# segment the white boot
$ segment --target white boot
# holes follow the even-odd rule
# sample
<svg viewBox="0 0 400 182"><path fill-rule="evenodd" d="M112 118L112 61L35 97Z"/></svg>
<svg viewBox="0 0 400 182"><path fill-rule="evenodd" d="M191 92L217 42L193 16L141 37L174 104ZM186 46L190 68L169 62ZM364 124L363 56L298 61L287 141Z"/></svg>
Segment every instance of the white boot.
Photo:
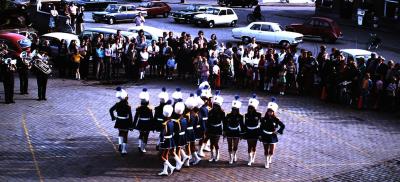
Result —
<svg viewBox="0 0 400 182"><path fill-rule="evenodd" d="M202 159L198 156L197 152L193 152L192 155L192 157L194 161L193 160L193 165L194 165L198 164L201 160Z"/></svg>
<svg viewBox="0 0 400 182"><path fill-rule="evenodd" d="M138 141L138 150L141 151L142 150L141 146L142 148L142 144L143 142L140 138Z"/></svg>
<svg viewBox="0 0 400 182"><path fill-rule="evenodd" d="M234 151L233 154L233 162L237 162L237 154L236 156L237 151Z"/></svg>
<svg viewBox="0 0 400 182"><path fill-rule="evenodd" d="M219 150L216 150L216 154L214 158L215 163L216 162L219 161L220 153L219 155Z"/></svg>
<svg viewBox="0 0 400 182"><path fill-rule="evenodd" d="M167 165L170 170L170 174L168 175L172 175L172 174L175 169L175 167L170 164L169 161L166 161L166 163Z"/></svg>
<svg viewBox="0 0 400 182"><path fill-rule="evenodd" d="M248 164L246 165L251 166L252 162L252 153L253 152L249 153L248 160Z"/></svg>
<svg viewBox="0 0 400 182"><path fill-rule="evenodd" d="M189 164L189 156L187 155L186 154L184 150L182 149L181 148L180 153L181 151L182 161L185 165L186 166L190 166L185 164Z"/></svg>
<svg viewBox="0 0 400 182"><path fill-rule="evenodd" d="M200 148L198 155L200 157L204 157L205 156L203 151L205 146L205 144L203 143Z"/></svg>
<svg viewBox="0 0 400 182"><path fill-rule="evenodd" d="M145 150L146 146L146 143L142 142L141 149L142 152L145 153L146 153L146 148Z"/></svg>
<svg viewBox="0 0 400 182"><path fill-rule="evenodd" d="M271 165L272 161L272 155L269 155L269 162Z"/></svg>
<svg viewBox="0 0 400 182"><path fill-rule="evenodd" d="M230 156L229 160L229 164L233 164L234 158L234 154L233 153L229 153L229 158Z"/></svg>
<svg viewBox="0 0 400 182"><path fill-rule="evenodd" d="M120 137L119 135L118 140L118 151L121 152L122 152L122 149L123 137Z"/></svg>
<svg viewBox="0 0 400 182"><path fill-rule="evenodd" d="M210 140L208 140L203 150L207 152L210 152L211 151L210 146Z"/></svg>
<svg viewBox="0 0 400 182"><path fill-rule="evenodd" d="M253 152L252 159L252 163L255 163L256 152Z"/></svg>
<svg viewBox="0 0 400 182"><path fill-rule="evenodd" d="M214 157L215 157L214 154L214 150L211 150L210 155L210 157L209 162L213 162L215 160Z"/></svg>
<svg viewBox="0 0 400 182"><path fill-rule="evenodd" d="M180 158L176 155L174 155L174 158L176 162L176 167L175 167L177 171L180 171L181 167L182 167L183 163Z"/></svg>
<svg viewBox="0 0 400 182"><path fill-rule="evenodd" d="M165 161L163 165L163 169L162 172L158 173L159 176L168 176L168 165L166 161Z"/></svg>
<svg viewBox="0 0 400 182"><path fill-rule="evenodd" d="M121 154L127 154L127 150L126 147L127 149L127 144L126 143L122 143L122 150Z"/></svg>
<svg viewBox="0 0 400 182"><path fill-rule="evenodd" d="M270 159L269 155L266 155L265 158L265 168L267 168L267 170L270 166L269 167L270 162L269 159Z"/></svg>

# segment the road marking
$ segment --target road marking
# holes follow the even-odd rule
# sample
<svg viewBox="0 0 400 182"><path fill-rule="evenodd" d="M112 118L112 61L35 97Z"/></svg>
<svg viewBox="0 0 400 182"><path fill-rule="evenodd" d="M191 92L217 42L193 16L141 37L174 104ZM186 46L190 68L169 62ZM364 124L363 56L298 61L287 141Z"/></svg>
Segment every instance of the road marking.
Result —
<svg viewBox="0 0 400 182"><path fill-rule="evenodd" d="M119 152L116 146L112 141L110 136L109 136L107 132L100 124L97 119L94 115L94 114L89 107L88 109L87 107L87 110L92 119L92 120L96 126L99 130L101 134L105 137L106 137L106 138L113 147L114 151L118 154L119 154Z"/></svg>
<svg viewBox="0 0 400 182"><path fill-rule="evenodd" d="M41 171L39 167L38 163L36 159L35 151L30 138L28 129L26 123L26 116L24 113L22 119L22 124L27 141L29 149L31 153L32 157L35 167L35 169L39 178L39 180L40 182L44 182L44 179L41 173Z"/></svg>

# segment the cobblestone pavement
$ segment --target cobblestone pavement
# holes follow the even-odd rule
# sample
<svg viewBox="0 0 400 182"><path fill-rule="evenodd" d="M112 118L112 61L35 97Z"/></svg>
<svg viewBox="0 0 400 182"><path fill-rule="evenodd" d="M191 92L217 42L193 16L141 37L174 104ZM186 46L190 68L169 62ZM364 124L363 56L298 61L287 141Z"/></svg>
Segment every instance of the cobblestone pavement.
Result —
<svg viewBox="0 0 400 182"><path fill-rule="evenodd" d="M47 102L36 101L36 81L31 78L28 96L15 95L17 104L4 105L3 88L0 88L0 147L0 181L154 181L162 179L168 181L322 181L400 181L400 127L399 118L382 113L356 111L336 105L325 104L315 99L286 96L277 98L280 106L279 116L287 128L281 137L271 169L263 169L263 150L259 142L255 166L250 167L246 166L247 154L245 141L240 141L238 163L234 165L228 165L227 142L221 139L221 161L214 163L203 161L197 166L183 169L181 173L175 173L169 177L156 177L162 166L155 148L157 133L151 133L147 154L141 155L136 148L138 131L130 132L128 146L128 156L122 159L116 149L117 133L107 111L115 101L114 85L100 85L94 82L54 79L49 80ZM158 102L157 96L161 86L166 86L171 91L178 85L182 87L185 99L195 87L182 82L175 83L151 80L142 85L124 84L130 96L130 102L133 106L138 104L137 94L145 85L151 93L151 103L156 106ZM240 94L244 106L241 111L245 113L249 91L222 90L225 111L230 111L230 103L234 94ZM270 97L260 93L260 109L263 113Z"/></svg>

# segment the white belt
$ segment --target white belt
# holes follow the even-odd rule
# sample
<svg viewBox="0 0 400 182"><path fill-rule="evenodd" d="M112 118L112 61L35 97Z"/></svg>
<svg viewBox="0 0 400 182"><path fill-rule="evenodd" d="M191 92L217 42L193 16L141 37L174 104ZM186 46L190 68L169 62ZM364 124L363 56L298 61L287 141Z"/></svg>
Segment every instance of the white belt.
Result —
<svg viewBox="0 0 400 182"><path fill-rule="evenodd" d="M204 117L201 119L205 120L208 120L208 117Z"/></svg>
<svg viewBox="0 0 400 182"><path fill-rule="evenodd" d="M139 120L146 121L150 120L150 118L139 118Z"/></svg>
<svg viewBox="0 0 400 182"><path fill-rule="evenodd" d="M116 116L116 118L121 119L128 119L129 117Z"/></svg>
<svg viewBox="0 0 400 182"><path fill-rule="evenodd" d="M185 132L180 132L179 135L185 135Z"/></svg>
<svg viewBox="0 0 400 182"><path fill-rule="evenodd" d="M247 128L251 130L258 129L259 127L260 126L251 127L247 126Z"/></svg>
<svg viewBox="0 0 400 182"><path fill-rule="evenodd" d="M270 132L263 130L264 133L269 134L273 134L275 132Z"/></svg>
<svg viewBox="0 0 400 182"><path fill-rule="evenodd" d="M187 127L187 130L193 130L193 126L189 127Z"/></svg>
<svg viewBox="0 0 400 182"><path fill-rule="evenodd" d="M200 128L202 126L198 125L197 124L196 128Z"/></svg>
<svg viewBox="0 0 400 182"><path fill-rule="evenodd" d="M231 126L227 127L231 130L237 130L241 127L240 126L234 127L229 127Z"/></svg>
<svg viewBox="0 0 400 182"><path fill-rule="evenodd" d="M172 135L167 135L169 136L164 136L165 139L169 139L172 138Z"/></svg>
<svg viewBox="0 0 400 182"><path fill-rule="evenodd" d="M163 119L161 118L157 118L158 121L163 121Z"/></svg>
<svg viewBox="0 0 400 182"><path fill-rule="evenodd" d="M220 123L216 125L211 125L214 127L218 127L222 125L222 123Z"/></svg>

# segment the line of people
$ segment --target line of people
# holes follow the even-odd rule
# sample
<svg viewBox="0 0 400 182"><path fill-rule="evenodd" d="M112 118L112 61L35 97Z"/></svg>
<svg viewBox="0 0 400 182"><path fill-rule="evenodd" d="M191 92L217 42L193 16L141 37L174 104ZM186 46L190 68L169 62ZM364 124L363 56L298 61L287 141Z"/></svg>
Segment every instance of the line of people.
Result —
<svg viewBox="0 0 400 182"><path fill-rule="evenodd" d="M117 88L116 96L120 101L110 108L111 119L115 122L115 127L119 132L118 142L120 151L123 156L127 154L128 131L135 129L140 132L138 148L140 152L146 153L146 147L150 130L160 132L156 148L160 150L163 167L162 171L157 175L171 175L174 170L180 171L183 166L187 167L198 164L205 156L203 151L208 141L210 142L210 155L209 162L215 162L220 160L220 148L219 143L221 136L226 137L228 142L229 164L237 163L237 156L238 146L240 139L246 139L248 146L248 161L247 165L250 166L255 162L257 141L262 141L264 148L265 163L265 168L269 168L272 161L272 157L278 140L277 134L282 134L285 126L276 115L278 109L278 105L274 99L267 104L267 109L264 116L258 110L259 102L255 93L248 101L248 109L246 114L242 115L240 111L242 104L239 96L235 96L231 104L231 112L227 113L222 108L224 100L218 90L213 97L208 82L202 82L199 87L195 95L193 92L184 102L181 90L178 88L171 94L172 100L164 87L158 95L160 102L158 106L154 108L154 114L149 102L150 94L145 87L139 95L140 105L133 116L131 107L128 102L128 93L120 87ZM171 155L175 161L175 167L168 161Z"/></svg>

